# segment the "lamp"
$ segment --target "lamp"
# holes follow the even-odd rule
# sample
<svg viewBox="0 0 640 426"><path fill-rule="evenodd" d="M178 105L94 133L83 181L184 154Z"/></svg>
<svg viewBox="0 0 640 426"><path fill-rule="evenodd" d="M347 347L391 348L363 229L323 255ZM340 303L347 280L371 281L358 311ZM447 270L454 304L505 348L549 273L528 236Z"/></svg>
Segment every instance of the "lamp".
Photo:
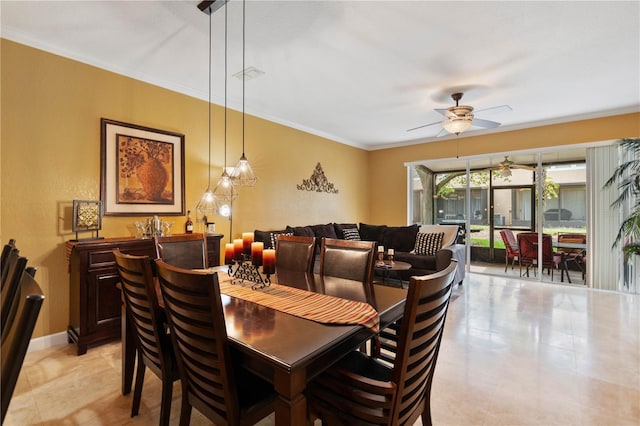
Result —
<svg viewBox="0 0 640 426"><path fill-rule="evenodd" d="M232 201L238 196L234 184L227 170L226 162L227 156L227 6L225 2L225 29L224 68L225 68L224 75L224 168L222 174L215 187L213 192L216 198L216 205L218 213L225 217L229 217L231 214L231 209Z"/></svg>
<svg viewBox="0 0 640 426"><path fill-rule="evenodd" d="M463 117L452 116L445 118L442 124L445 130L446 130L450 133L457 135L467 130L471 127L474 115L470 114Z"/></svg>
<svg viewBox="0 0 640 426"><path fill-rule="evenodd" d="M252 168L245 155L245 83L246 79L245 70L245 19L245 0L243 0L243 11L242 16L243 20L242 29L243 33L242 38L242 154L231 175L236 185L252 187L256 184L257 178Z"/></svg>
<svg viewBox="0 0 640 426"><path fill-rule="evenodd" d="M211 14L209 14L209 52L208 95L208 177L207 188L196 207L196 220L202 222L205 228L209 219L215 214L217 209L216 196L210 187L211 179L211 82L212 56L211 52L212 38L212 21Z"/></svg>

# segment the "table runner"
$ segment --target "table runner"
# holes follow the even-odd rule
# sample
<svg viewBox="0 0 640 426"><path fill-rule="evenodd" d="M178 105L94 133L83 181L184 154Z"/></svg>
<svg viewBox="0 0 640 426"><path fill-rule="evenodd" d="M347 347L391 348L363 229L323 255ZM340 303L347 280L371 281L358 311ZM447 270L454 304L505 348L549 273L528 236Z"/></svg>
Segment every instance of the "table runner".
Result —
<svg viewBox="0 0 640 426"><path fill-rule="evenodd" d="M379 316L377 311L367 303L350 300L276 284L261 289L253 290L240 284L233 285L228 275L224 273L218 273L221 293L265 306L292 315L322 323L337 324L357 324L362 325L370 329L376 334L379 330Z"/></svg>

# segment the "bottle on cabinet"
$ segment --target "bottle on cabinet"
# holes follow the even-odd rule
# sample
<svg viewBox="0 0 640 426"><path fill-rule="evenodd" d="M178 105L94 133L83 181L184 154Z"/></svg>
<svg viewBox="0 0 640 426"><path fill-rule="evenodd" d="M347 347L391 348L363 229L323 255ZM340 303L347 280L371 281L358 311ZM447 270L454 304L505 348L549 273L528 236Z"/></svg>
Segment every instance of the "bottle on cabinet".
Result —
<svg viewBox="0 0 640 426"><path fill-rule="evenodd" d="M185 225L185 231L188 235L189 234L193 233L194 226L193 222L191 218L191 214L190 210L188 210L187 215L187 219Z"/></svg>

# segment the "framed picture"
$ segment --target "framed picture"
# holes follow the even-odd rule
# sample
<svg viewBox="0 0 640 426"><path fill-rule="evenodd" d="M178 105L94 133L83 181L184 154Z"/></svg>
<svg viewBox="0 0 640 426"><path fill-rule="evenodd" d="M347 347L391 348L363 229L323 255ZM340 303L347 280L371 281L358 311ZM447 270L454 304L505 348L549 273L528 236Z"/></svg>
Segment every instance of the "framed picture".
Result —
<svg viewBox="0 0 640 426"><path fill-rule="evenodd" d="M101 118L101 198L105 215L184 215L185 210L184 189L184 135Z"/></svg>

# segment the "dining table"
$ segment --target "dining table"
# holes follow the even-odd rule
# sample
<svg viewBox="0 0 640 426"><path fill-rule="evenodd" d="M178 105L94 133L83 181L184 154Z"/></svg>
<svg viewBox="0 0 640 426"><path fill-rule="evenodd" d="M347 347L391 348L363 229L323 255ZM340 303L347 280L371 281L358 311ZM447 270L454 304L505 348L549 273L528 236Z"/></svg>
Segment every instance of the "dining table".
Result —
<svg viewBox="0 0 640 426"><path fill-rule="evenodd" d="M284 312L240 297L225 294L225 288L230 289L231 279L228 275L226 267L211 268L218 272L228 340L232 351L232 358L238 367L245 368L273 384L278 396L275 407L275 425L301 425L307 422L306 386L314 378L351 351L357 350L366 342L374 337L378 328L382 329L401 318L408 290L376 283L366 284L361 282L309 273L280 270L270 277L272 283L306 291L369 304L377 311L376 329L359 324L345 324L325 323ZM131 390L136 356L135 333L123 309L122 322L122 394L128 394ZM234 285L250 288L256 283L247 282Z"/></svg>
<svg viewBox="0 0 640 426"><path fill-rule="evenodd" d="M564 275L566 272L567 279L570 284L571 280L567 263L567 253L561 249L578 249L586 251L587 247L586 243L566 242L553 240L552 246L558 250L555 252L561 256L560 269L561 267L561 282L564 282Z"/></svg>

